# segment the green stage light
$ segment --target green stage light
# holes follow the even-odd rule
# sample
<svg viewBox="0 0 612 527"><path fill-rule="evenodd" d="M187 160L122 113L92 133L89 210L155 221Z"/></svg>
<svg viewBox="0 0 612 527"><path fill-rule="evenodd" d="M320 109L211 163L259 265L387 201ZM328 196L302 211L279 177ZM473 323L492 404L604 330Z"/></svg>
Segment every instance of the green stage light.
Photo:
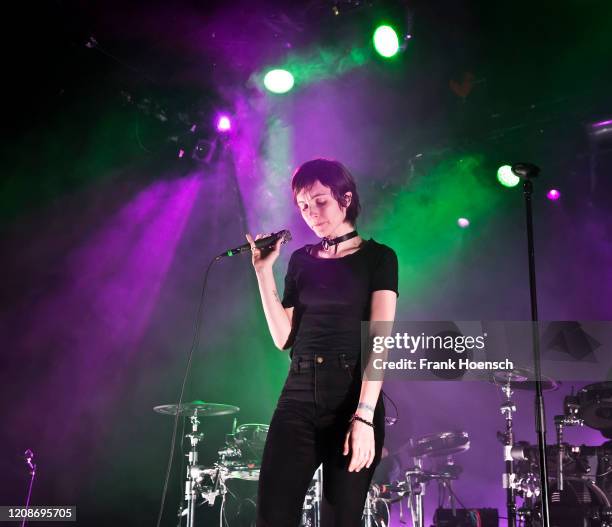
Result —
<svg viewBox="0 0 612 527"><path fill-rule="evenodd" d="M390 58L397 54L399 50L399 39L397 33L391 26L385 25L381 25L375 31L373 37L373 44L376 51L382 56L386 58Z"/></svg>
<svg viewBox="0 0 612 527"><path fill-rule="evenodd" d="M268 72L263 79L264 85L268 91L278 94L286 93L292 89L294 85L294 77L289 71L282 69L275 69Z"/></svg>
<svg viewBox="0 0 612 527"><path fill-rule="evenodd" d="M508 187L514 187L519 184L520 178L513 173L510 165L503 165L498 169L497 174L497 179L503 186Z"/></svg>

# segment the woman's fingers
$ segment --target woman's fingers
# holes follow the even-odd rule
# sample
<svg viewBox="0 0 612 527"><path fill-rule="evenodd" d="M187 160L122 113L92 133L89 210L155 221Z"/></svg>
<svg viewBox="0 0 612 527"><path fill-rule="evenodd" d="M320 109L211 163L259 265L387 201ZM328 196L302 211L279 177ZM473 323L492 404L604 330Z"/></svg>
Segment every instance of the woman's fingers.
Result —
<svg viewBox="0 0 612 527"><path fill-rule="evenodd" d="M370 467L373 462L375 455L375 454L374 450L371 450L369 455L368 458L367 462L365 466L366 468L370 468Z"/></svg>
<svg viewBox="0 0 612 527"><path fill-rule="evenodd" d="M345 455L346 456L349 452L349 445L350 431L346 433L343 448L343 455Z"/></svg>
<svg viewBox="0 0 612 527"><path fill-rule="evenodd" d="M351 459L349 465L348 470L357 472L364 468L369 468L374 460L375 454L375 442L362 437L361 439L353 438L350 442L350 449L352 452ZM345 440L343 453L346 455L348 451L350 431L349 431Z"/></svg>
<svg viewBox="0 0 612 527"><path fill-rule="evenodd" d="M358 449L352 449L352 454L350 463L348 469L349 472L355 471L358 465L358 463L360 452Z"/></svg>
<svg viewBox="0 0 612 527"><path fill-rule="evenodd" d="M362 447L357 441L353 441L351 448L352 453L351 460L349 467L349 471L359 471L363 464L366 455L366 451Z"/></svg>
<svg viewBox="0 0 612 527"><path fill-rule="evenodd" d="M363 451L361 451L358 458L357 463L356 461L355 471L358 472L362 469L363 469L366 463L368 457L367 452Z"/></svg>

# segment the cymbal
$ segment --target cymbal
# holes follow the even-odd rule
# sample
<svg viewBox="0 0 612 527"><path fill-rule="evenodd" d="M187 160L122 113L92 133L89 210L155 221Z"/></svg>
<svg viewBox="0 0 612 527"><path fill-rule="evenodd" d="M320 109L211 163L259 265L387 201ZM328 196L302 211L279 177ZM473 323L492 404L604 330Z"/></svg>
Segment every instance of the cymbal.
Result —
<svg viewBox="0 0 612 527"><path fill-rule="evenodd" d="M528 390L535 390L535 372L526 368L517 368L507 371L497 371L492 374L491 382L500 385L507 385L509 382L511 389ZM542 375L542 382L541 380L542 391L553 391L558 389L561 383L547 376Z"/></svg>
<svg viewBox="0 0 612 527"><path fill-rule="evenodd" d="M208 403L200 400L196 400L191 402L181 404L179 410L179 405L174 404L162 405L154 407L153 410L158 413L169 415L176 415L178 411L180 415L189 417L194 416L209 417L233 414L239 412L240 408L236 406L218 403Z"/></svg>
<svg viewBox="0 0 612 527"><path fill-rule="evenodd" d="M469 449L470 445L469 436L467 432L461 431L453 431L433 434L419 438L413 439L407 442L399 451L406 449L410 457L435 457L446 456L460 453Z"/></svg>

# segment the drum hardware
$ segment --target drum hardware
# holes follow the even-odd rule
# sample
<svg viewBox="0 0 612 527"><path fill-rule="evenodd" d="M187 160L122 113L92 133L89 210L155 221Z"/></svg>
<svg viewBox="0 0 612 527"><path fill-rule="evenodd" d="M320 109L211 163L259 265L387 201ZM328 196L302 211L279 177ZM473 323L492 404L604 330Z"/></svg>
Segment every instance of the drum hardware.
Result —
<svg viewBox="0 0 612 527"><path fill-rule="evenodd" d="M500 375L494 376L495 380L506 380L501 386L504 399L500 407L500 411L504 418L505 422L505 428L503 432L498 432L497 435L503 446L504 461L505 471L502 478L503 486L506 492L507 523L508 527L516 527L517 510L516 507L516 492L517 488L526 488L528 492L531 481L519 481L514 471L514 466L512 454L512 449L514 445L513 416L517 409L516 405L511 399L513 393L512 387L527 381L528 377L521 374L523 372L503 372L506 374L500 379Z"/></svg>
<svg viewBox="0 0 612 527"><path fill-rule="evenodd" d="M562 415L557 415L554 419L556 431L557 447L557 486L559 491L564 491L564 470L563 470L565 454L565 446L563 442L563 437L564 427L569 426L583 426L583 420L571 414L569 415L566 414Z"/></svg>
<svg viewBox="0 0 612 527"><path fill-rule="evenodd" d="M405 471L406 482L408 498L408 505L411 515L414 527L424 527L424 505L423 498L426 492L426 484L428 480L425 475L423 469L423 460L420 458L413 458L415 465L412 469Z"/></svg>
<svg viewBox="0 0 612 527"><path fill-rule="evenodd" d="M209 417L233 414L239 411L238 407L230 405L214 403L208 403L198 400L189 403L162 405L154 407L155 412L167 415L178 415L189 418L191 425L191 432L184 436L189 439L191 448L187 455L188 461L186 472L185 491L184 495L186 503L185 510L181 504L178 516L186 515L186 527L194 527L196 502L199 494L211 505L223 485L223 481L217 472L217 477L213 478L213 490L201 492L203 475L208 473L198 463L198 445L204 438L204 434L198 431L200 421L199 417Z"/></svg>
<svg viewBox="0 0 612 527"><path fill-rule="evenodd" d="M470 443L468 433L460 430L427 435L417 439L411 438L401 450L406 449L413 460L414 466L405 471L405 493L408 497L408 504L411 514L414 527L424 527L424 498L428 483L434 480L438 481L438 492L442 495L448 490L450 503L454 506L454 494L452 490L452 481L458 478L462 468L455 465L453 456L469 449ZM424 463L426 459L430 459L435 463L434 470L424 470Z"/></svg>
<svg viewBox="0 0 612 527"><path fill-rule="evenodd" d="M536 386L534 381L535 373L527 368L516 368L509 371L497 371L493 373L491 381L501 389L504 398L499 410L505 419L505 428L503 432L498 432L497 437L503 446L503 451L505 471L502 480L502 484L506 492L507 523L508 527L517 527L517 514L516 497L518 493L529 502L539 494L539 488L536 484L537 480L530 471L521 475L515 472L513 453L515 446L513 423L513 415L517 410L516 404L511 400L515 390L535 390ZM561 384L551 378L541 375L541 391L555 391Z"/></svg>
<svg viewBox="0 0 612 527"><path fill-rule="evenodd" d="M502 370L493 372L491 381L495 384L501 387L509 385L512 390L524 390L531 391L535 390L535 372L527 368L514 368L516 369L506 371ZM560 387L561 383L548 376L542 375L542 382L541 380L542 391L555 391Z"/></svg>
<svg viewBox="0 0 612 527"><path fill-rule="evenodd" d="M195 519L195 509L198 490L196 481L192 474L192 470L197 467L198 459L198 455L197 448L200 441L203 440L204 435L198 432L199 421L197 412L189 416L192 427L192 433L185 436L190 439L191 450L187 455L188 459L187 470L187 476L185 484L185 499L187 503L187 519L186 521L187 527L193 527Z"/></svg>
<svg viewBox="0 0 612 527"><path fill-rule="evenodd" d="M587 426L599 430L606 438L612 438L612 382L607 381L588 385L577 392L576 397L576 403L579 407L579 416Z"/></svg>
<svg viewBox="0 0 612 527"><path fill-rule="evenodd" d="M323 469L321 464L315 472L313 479L306 493L303 505L300 527L321 527L321 506L323 494Z"/></svg>
<svg viewBox="0 0 612 527"><path fill-rule="evenodd" d="M390 511L389 506L392 500L384 495L388 493L388 485L371 484L367 494L362 520L363 527L388 527L390 519Z"/></svg>
<svg viewBox="0 0 612 527"><path fill-rule="evenodd" d="M551 488L550 501L551 525L555 527L612 527L612 508L603 477L612 471L606 463L612 455L612 446L608 444L599 446L573 445L564 442L564 428L587 425L599 429L605 435L612 432L612 383L596 383L585 387L576 394L564 398L564 414L555 416L556 443L545 448L547 462L550 468L549 481ZM518 495L523 501L522 506L516 510L517 518L521 525L536 527L544 523L541 514L541 484L539 472L539 447L525 442L514 442L508 450L512 431L511 420L516 409L511 400L512 388L520 386L522 382L513 372L502 388L505 396L501 409L507 420L506 432L497 434L504 445L505 457L512 459L512 471L507 473L504 482L513 488L515 499ZM590 470L593 456L597 457L597 474ZM546 381L548 388L557 384Z"/></svg>

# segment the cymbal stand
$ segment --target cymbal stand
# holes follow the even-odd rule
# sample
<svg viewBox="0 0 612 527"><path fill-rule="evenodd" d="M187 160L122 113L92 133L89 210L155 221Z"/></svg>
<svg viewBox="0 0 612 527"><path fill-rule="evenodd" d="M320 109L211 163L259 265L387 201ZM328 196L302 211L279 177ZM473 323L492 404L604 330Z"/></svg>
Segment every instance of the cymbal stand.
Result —
<svg viewBox="0 0 612 527"><path fill-rule="evenodd" d="M415 465L412 469L406 471L405 474L409 497L408 498L408 504L410 508L413 524L414 527L425 527L424 522L424 504L423 499L426 489L426 478L423 469L423 459L416 456L413 460Z"/></svg>
<svg viewBox="0 0 612 527"><path fill-rule="evenodd" d="M313 481L306 494L302 511L302 518L300 523L300 527L321 527L321 505L322 501L323 471L321 464L317 469L313 478Z"/></svg>
<svg viewBox="0 0 612 527"><path fill-rule="evenodd" d="M185 499L187 503L187 516L186 527L194 527L196 499L197 499L197 481L194 476L197 471L198 459L197 447L199 443L203 438L204 434L198 432L199 421L197 414L190 416L192 428L192 432L184 437L190 438L191 449L187 456L188 457L187 476L185 486Z"/></svg>
<svg viewBox="0 0 612 527"><path fill-rule="evenodd" d="M565 414L555 416L554 420L556 429L558 453L557 468L557 487L559 492L564 491L564 475L563 468L565 452L565 446L563 442L563 437L564 427L569 426L583 426L583 420L578 417L579 411L579 406L577 403L573 403L573 397L567 397L564 404L565 408Z"/></svg>
<svg viewBox="0 0 612 527"><path fill-rule="evenodd" d="M456 479L461 471L461 467L457 466L452 455L448 455L446 458L445 463L439 464L435 467L435 473L432 478L438 480L438 490L439 496L445 496L447 489L448 491L448 503L454 517L456 514L456 498L452 486L452 481Z"/></svg>
<svg viewBox="0 0 612 527"><path fill-rule="evenodd" d="M505 399L501 405L500 410L505 419L505 431L497 435L502 441L504 452L505 472L503 475L503 488L506 489L507 521L508 527L516 527L517 523L516 498L514 465L512 454L512 448L514 444L513 421L513 413L516 412L516 405L511 399L513 392L511 388L510 379L501 387Z"/></svg>
<svg viewBox="0 0 612 527"><path fill-rule="evenodd" d="M374 502L373 500L371 488L367 492L366 498L363 516L363 518L367 527L371 527L373 518L372 509Z"/></svg>
<svg viewBox="0 0 612 527"><path fill-rule="evenodd" d="M29 469L29 473L31 477L28 489L28 493L26 499L25 506L26 510L30 505L30 502L32 490L33 485L36 474L36 470L37 466L35 462L33 464L34 454L31 449L28 448L24 454L24 458ZM27 518L25 515L22 521L21 527L25 527Z"/></svg>

